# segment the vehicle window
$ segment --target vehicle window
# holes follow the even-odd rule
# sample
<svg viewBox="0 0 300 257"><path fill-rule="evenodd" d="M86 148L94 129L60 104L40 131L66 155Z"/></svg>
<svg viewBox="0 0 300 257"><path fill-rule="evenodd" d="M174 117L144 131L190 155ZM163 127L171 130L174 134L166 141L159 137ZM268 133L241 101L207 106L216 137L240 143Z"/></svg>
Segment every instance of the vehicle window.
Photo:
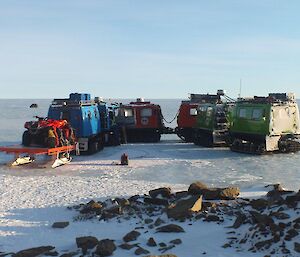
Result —
<svg viewBox="0 0 300 257"><path fill-rule="evenodd" d="M260 120L262 118L263 114L263 109L253 109L252 114L252 119L256 120Z"/></svg>
<svg viewBox="0 0 300 257"><path fill-rule="evenodd" d="M143 110L142 108L140 112L141 116L142 117L151 117L152 115L152 109L148 108L144 108Z"/></svg>
<svg viewBox="0 0 300 257"><path fill-rule="evenodd" d="M207 117L211 116L213 112L213 108L211 107L207 107L207 111L206 115Z"/></svg>
<svg viewBox="0 0 300 257"><path fill-rule="evenodd" d="M124 109L124 116L127 117L132 117L133 115L133 110L131 109Z"/></svg>
<svg viewBox="0 0 300 257"><path fill-rule="evenodd" d="M206 107L204 106L199 106L198 108L199 112L205 112L206 111Z"/></svg>
<svg viewBox="0 0 300 257"><path fill-rule="evenodd" d="M239 110L239 117L242 118L246 118L247 114L246 116L246 109L242 109L244 108L240 109Z"/></svg>
<svg viewBox="0 0 300 257"><path fill-rule="evenodd" d="M192 116L196 116L197 114L197 109L195 108L191 108L190 111L190 115Z"/></svg>

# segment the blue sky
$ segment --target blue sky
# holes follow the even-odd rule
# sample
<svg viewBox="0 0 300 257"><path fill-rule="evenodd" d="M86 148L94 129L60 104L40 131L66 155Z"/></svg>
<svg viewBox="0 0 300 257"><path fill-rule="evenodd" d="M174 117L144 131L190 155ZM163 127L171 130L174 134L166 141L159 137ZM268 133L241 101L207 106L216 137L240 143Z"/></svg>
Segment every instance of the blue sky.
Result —
<svg viewBox="0 0 300 257"><path fill-rule="evenodd" d="M242 96L264 95L270 92L295 92L300 98L300 1L286 1L266 0L262 1L238 0L183 1L169 0L96 0L25 0L0 0L0 98L42 98L65 97L71 92L86 92L107 98L132 98L136 97L155 98L186 98L189 93L215 93L217 89L225 89L228 95L234 97L238 95L240 79L242 79Z"/></svg>

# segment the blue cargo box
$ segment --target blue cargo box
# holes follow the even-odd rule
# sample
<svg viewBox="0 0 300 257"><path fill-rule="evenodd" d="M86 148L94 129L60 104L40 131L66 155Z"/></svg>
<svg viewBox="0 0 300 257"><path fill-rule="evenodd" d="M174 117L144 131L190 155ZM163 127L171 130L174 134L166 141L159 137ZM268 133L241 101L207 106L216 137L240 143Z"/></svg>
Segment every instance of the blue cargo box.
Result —
<svg viewBox="0 0 300 257"><path fill-rule="evenodd" d="M72 93L69 95L69 99L75 101L89 101L91 100L91 96L90 94L82 93Z"/></svg>

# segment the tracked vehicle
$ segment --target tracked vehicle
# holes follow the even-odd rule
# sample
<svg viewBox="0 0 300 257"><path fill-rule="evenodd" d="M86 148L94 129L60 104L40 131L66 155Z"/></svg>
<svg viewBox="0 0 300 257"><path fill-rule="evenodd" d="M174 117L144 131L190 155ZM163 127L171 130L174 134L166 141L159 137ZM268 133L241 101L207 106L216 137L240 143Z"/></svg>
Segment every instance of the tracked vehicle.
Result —
<svg viewBox="0 0 300 257"><path fill-rule="evenodd" d="M230 149L234 151L247 153L262 154L269 152L295 152L300 150L300 133L299 112L294 94L278 93L272 93L267 97L256 97L249 99L240 99L236 104L232 112L232 118L230 125L229 135L232 143Z"/></svg>
<svg viewBox="0 0 300 257"><path fill-rule="evenodd" d="M202 95L196 94L191 94L190 96L190 100L186 100L182 101L178 112L177 121L177 127L175 128L175 132L179 138L180 138L186 142L194 142L194 127L196 126L197 116L197 110L199 103L201 103L202 99Z"/></svg>
<svg viewBox="0 0 300 257"><path fill-rule="evenodd" d="M122 140L123 143L130 142L156 142L160 141L161 135L165 128L163 123L163 119L160 106L152 103L141 98L138 98L136 102L131 102L128 104L121 104L116 119L117 124L121 128Z"/></svg>
<svg viewBox="0 0 300 257"><path fill-rule="evenodd" d="M233 105L233 100L225 95L223 90L218 90L218 93L215 95L202 95L202 102L198 105L197 114L197 118L196 125L194 129L194 144L208 147L219 146L223 146L228 144L228 135L229 121L230 111ZM221 95L225 97L225 100L221 99Z"/></svg>

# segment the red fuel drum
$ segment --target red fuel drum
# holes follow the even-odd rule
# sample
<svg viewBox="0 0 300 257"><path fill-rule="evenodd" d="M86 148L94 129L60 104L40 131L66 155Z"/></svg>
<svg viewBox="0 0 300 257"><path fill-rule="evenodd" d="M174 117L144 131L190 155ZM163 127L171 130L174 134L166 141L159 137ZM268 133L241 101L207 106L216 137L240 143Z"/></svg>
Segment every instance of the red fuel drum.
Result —
<svg viewBox="0 0 300 257"><path fill-rule="evenodd" d="M193 103L189 101L183 101L181 104L178 115L177 119L177 123L178 127L176 128L176 132L178 136L182 139L187 142L193 142L194 129L193 129L196 125L197 111L198 103Z"/></svg>
<svg viewBox="0 0 300 257"><path fill-rule="evenodd" d="M117 122L122 129L127 131L123 131L124 141L131 142L159 142L164 125L162 119L162 115L160 106L149 102L138 101L136 102L130 102L130 104L121 105L119 111Z"/></svg>

